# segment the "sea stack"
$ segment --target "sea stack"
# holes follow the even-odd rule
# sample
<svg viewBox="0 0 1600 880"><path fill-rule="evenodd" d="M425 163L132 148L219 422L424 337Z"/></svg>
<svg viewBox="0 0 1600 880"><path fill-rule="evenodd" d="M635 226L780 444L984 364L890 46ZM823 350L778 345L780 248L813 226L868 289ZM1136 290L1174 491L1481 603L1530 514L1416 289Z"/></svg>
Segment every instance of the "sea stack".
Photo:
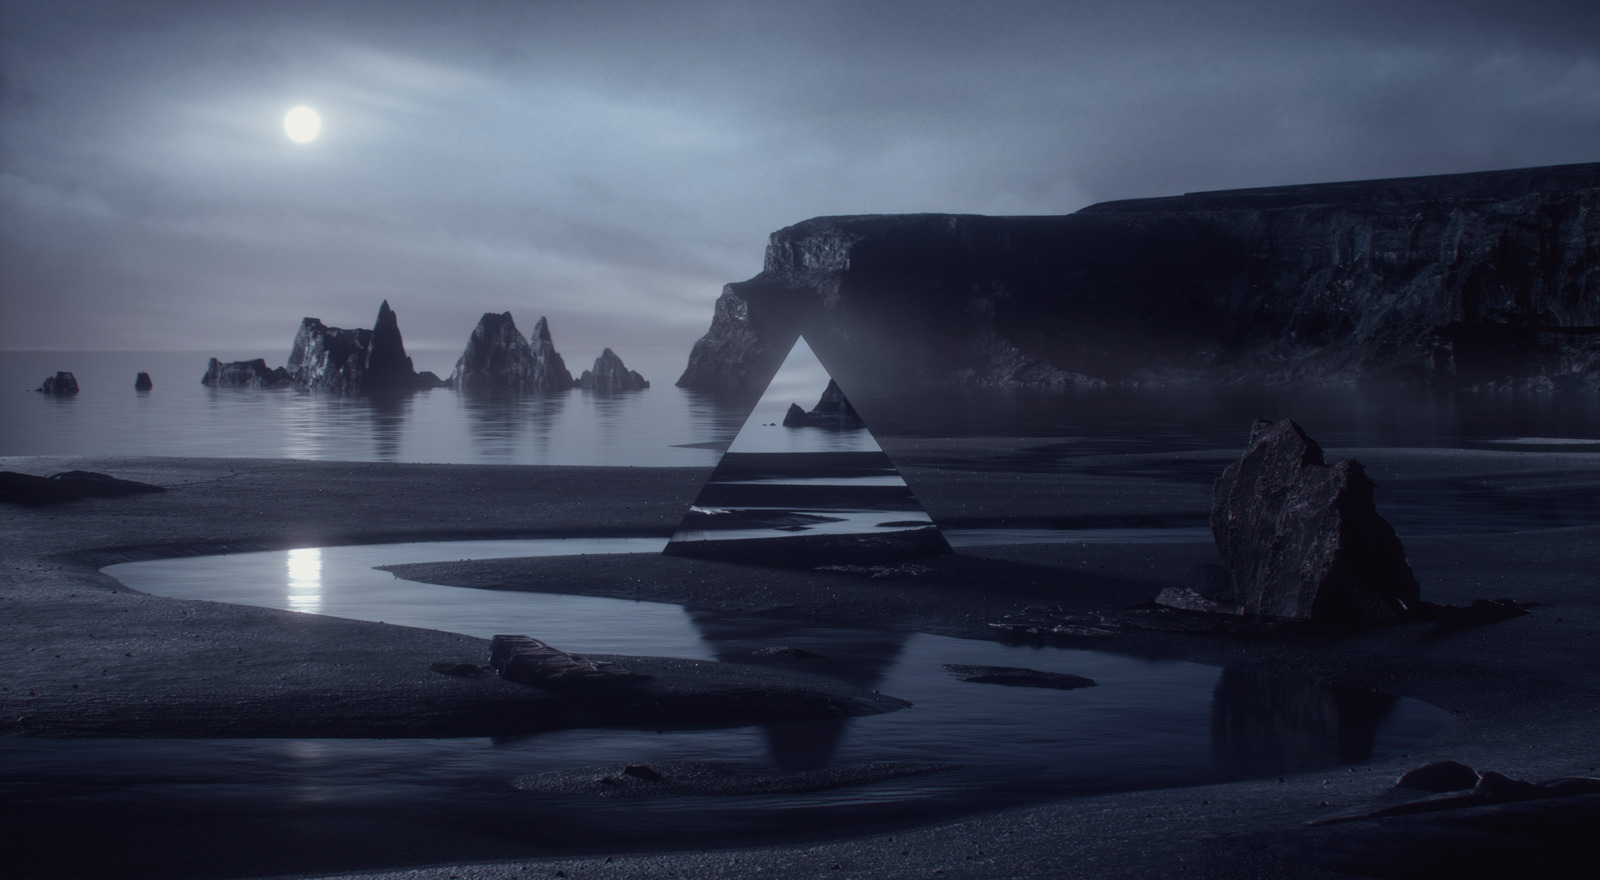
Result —
<svg viewBox="0 0 1600 880"><path fill-rule="evenodd" d="M259 358L249 361L222 362L216 358L210 358L206 372L202 378L202 385L224 387L276 388L293 384L294 379L284 367L268 368L264 359Z"/></svg>
<svg viewBox="0 0 1600 880"><path fill-rule="evenodd" d="M76 395L79 391L79 386L72 372L59 371L52 376L46 378L36 392L58 396Z"/></svg>
<svg viewBox="0 0 1600 880"><path fill-rule="evenodd" d="M418 387L418 375L413 366L412 360L406 353L396 314L385 299L380 306L376 322L370 335L361 381L362 391L381 391L410 390Z"/></svg>
<svg viewBox="0 0 1600 880"><path fill-rule="evenodd" d="M153 383L150 376L147 372L138 372L136 378L135 385L135 389L139 391L150 391L153 387Z"/></svg>
<svg viewBox="0 0 1600 880"><path fill-rule="evenodd" d="M784 427L816 427L840 430L856 430L866 426L837 385L837 381L831 379L815 407L808 413L796 404L791 404L783 420Z"/></svg>
<svg viewBox="0 0 1600 880"><path fill-rule="evenodd" d="M651 384L635 371L628 370L622 360L610 348L606 348L596 360L592 369L583 371L578 383L583 389L604 392L611 392L647 389Z"/></svg>
<svg viewBox="0 0 1600 880"><path fill-rule="evenodd" d="M518 329L510 312L498 314L485 313L472 333L449 382L459 390L507 390L545 393L569 390L575 384L560 355L556 352L546 318L542 317L537 321L531 343Z"/></svg>

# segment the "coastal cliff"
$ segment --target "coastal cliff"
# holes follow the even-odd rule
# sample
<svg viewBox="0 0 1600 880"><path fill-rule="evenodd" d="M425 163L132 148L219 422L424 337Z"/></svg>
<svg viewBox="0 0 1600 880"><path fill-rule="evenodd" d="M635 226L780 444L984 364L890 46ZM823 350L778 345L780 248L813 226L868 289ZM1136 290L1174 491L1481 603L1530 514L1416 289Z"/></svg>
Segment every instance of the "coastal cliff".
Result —
<svg viewBox="0 0 1600 880"><path fill-rule="evenodd" d="M769 380L799 332L836 375L876 384L1104 386L1185 384L1202 382L1341 385L1379 383L1458 388L1595 389L1600 386L1600 163L1494 172L1227 191L1102 203L1066 216L887 215L815 218L772 233L761 274L723 289L708 333L696 344L678 386L707 389L759 389Z"/></svg>

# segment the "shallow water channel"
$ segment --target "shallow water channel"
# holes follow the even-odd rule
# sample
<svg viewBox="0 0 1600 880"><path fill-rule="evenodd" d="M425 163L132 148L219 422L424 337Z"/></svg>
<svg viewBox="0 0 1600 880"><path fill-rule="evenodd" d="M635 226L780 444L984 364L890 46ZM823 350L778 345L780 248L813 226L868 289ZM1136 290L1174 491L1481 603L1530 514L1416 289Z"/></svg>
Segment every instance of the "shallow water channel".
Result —
<svg viewBox="0 0 1600 880"><path fill-rule="evenodd" d="M757 662L753 650L780 645L806 649L822 659L776 661L912 701L913 707L881 716L716 729L586 729L504 739L0 740L4 790L13 808L65 815L138 842L116 862L126 876L234 876L503 857L579 849L692 846L784 838L825 829L884 827L1069 794L1196 784L1308 770L1416 750L1445 730L1449 716L1419 701L1177 661L696 611L659 603L435 586L402 580L372 565L455 559L581 553L660 552L662 539L595 539L333 547L121 564L105 570L135 589L164 596L233 602L467 633L527 633L570 651ZM510 785L515 777L599 764L714 761L771 772L893 761L960 763L957 771L807 794L619 799L520 791ZM1017 666L1088 676L1097 686L1067 691L960 682L942 664Z"/></svg>

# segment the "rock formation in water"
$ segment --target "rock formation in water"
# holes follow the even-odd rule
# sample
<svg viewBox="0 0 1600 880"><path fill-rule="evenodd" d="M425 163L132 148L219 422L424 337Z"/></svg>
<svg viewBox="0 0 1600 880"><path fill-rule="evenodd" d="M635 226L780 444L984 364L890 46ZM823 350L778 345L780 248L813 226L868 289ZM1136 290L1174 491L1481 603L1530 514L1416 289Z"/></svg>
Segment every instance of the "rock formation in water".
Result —
<svg viewBox="0 0 1600 880"><path fill-rule="evenodd" d="M47 377L36 391L41 393L59 396L73 395L79 393L80 389L73 373L64 371L59 371L52 376Z"/></svg>
<svg viewBox="0 0 1600 880"><path fill-rule="evenodd" d="M773 233L761 274L723 288L708 332L695 346L678 385L697 388L760 389L801 331L830 371L855 387L860 382L1064 386L1175 384L1194 382L1344 384L1371 382L1477 388L1600 388L1600 163L1507 171L1203 193L1097 204L1069 216L999 217L946 215L819 217Z"/></svg>
<svg viewBox="0 0 1600 880"><path fill-rule="evenodd" d="M146 372L138 372L136 376L135 389L139 391L147 391L152 390L153 384L150 375Z"/></svg>
<svg viewBox="0 0 1600 880"><path fill-rule="evenodd" d="M577 383L583 389L604 392L611 392L647 389L650 383L637 372L628 370L621 359L611 349L606 348L596 360L592 369L583 371Z"/></svg>
<svg viewBox="0 0 1600 880"><path fill-rule="evenodd" d="M268 368L264 359L223 363L216 358L209 358L207 369L201 380L204 385L222 387L276 388L294 385L294 378L284 367Z"/></svg>
<svg viewBox="0 0 1600 880"><path fill-rule="evenodd" d="M832 378L815 406L809 413L792 403L786 413L782 424L786 427L816 427L840 430L855 430L865 427L864 423L837 385Z"/></svg>
<svg viewBox="0 0 1600 880"><path fill-rule="evenodd" d="M395 313L385 299L381 304L373 330L330 327L314 317L302 318L285 367L267 371L264 360L223 364L212 358L203 384L241 387L278 387L290 384L303 389L344 393L423 390L444 385L434 373L417 373L406 354Z"/></svg>
<svg viewBox="0 0 1600 880"><path fill-rule="evenodd" d="M542 316L535 326L532 340L525 338L517 328L510 312L499 314L485 313L472 333L448 383L460 390L493 389L547 393L568 390L574 386L573 378L554 347L547 320Z"/></svg>
<svg viewBox="0 0 1600 880"><path fill-rule="evenodd" d="M296 385L303 388L337 392L356 392L362 390L366 357L372 334L370 330L328 327L315 317L305 317L296 334L286 366Z"/></svg>
<svg viewBox="0 0 1600 880"><path fill-rule="evenodd" d="M1228 466L1214 486L1211 526L1227 577L1227 599L1249 613L1344 624L1402 617L1418 606L1421 589L1407 562L1400 538L1375 509L1373 483L1356 460L1342 459L1326 465L1320 446L1287 418L1278 422L1256 421L1244 457Z"/></svg>
<svg viewBox="0 0 1600 880"><path fill-rule="evenodd" d="M437 386L437 380L429 385L414 368L412 360L406 353L396 314L384 299L369 338L364 360L361 385L363 391L398 391Z"/></svg>

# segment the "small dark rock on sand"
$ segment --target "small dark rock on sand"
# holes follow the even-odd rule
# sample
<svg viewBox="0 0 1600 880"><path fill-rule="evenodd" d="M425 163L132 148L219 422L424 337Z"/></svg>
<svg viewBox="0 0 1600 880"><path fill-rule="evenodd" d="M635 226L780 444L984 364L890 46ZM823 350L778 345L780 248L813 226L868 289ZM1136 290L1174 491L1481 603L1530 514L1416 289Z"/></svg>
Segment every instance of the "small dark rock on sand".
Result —
<svg viewBox="0 0 1600 880"><path fill-rule="evenodd" d="M593 661L579 655L568 654L530 637L519 635L497 635L492 638L490 664L503 679L555 691L586 689L603 686L635 684L648 680L649 676L634 673L619 664Z"/></svg>
<svg viewBox="0 0 1600 880"><path fill-rule="evenodd" d="M1026 668L977 665L943 664L944 668L960 681L1014 686L1069 690L1096 686L1097 682L1086 677L1069 674L1035 670Z"/></svg>
<svg viewBox="0 0 1600 880"><path fill-rule="evenodd" d="M165 492L164 488L150 484L116 478L101 473L75 470L44 477L8 471L0 472L0 502L40 505L91 497L109 497L136 494Z"/></svg>
<svg viewBox="0 0 1600 880"><path fill-rule="evenodd" d="M1479 776L1470 766L1451 760L1443 760L1429 763L1411 770L1400 776L1395 787L1436 793L1471 789L1479 782Z"/></svg>
<svg viewBox="0 0 1600 880"><path fill-rule="evenodd" d="M611 765L550 772L513 779L516 789L552 794L581 795L611 798L683 796L727 796L808 793L957 770L961 764L886 762L813 770L773 773L739 765L693 762L673 762L648 765Z"/></svg>

